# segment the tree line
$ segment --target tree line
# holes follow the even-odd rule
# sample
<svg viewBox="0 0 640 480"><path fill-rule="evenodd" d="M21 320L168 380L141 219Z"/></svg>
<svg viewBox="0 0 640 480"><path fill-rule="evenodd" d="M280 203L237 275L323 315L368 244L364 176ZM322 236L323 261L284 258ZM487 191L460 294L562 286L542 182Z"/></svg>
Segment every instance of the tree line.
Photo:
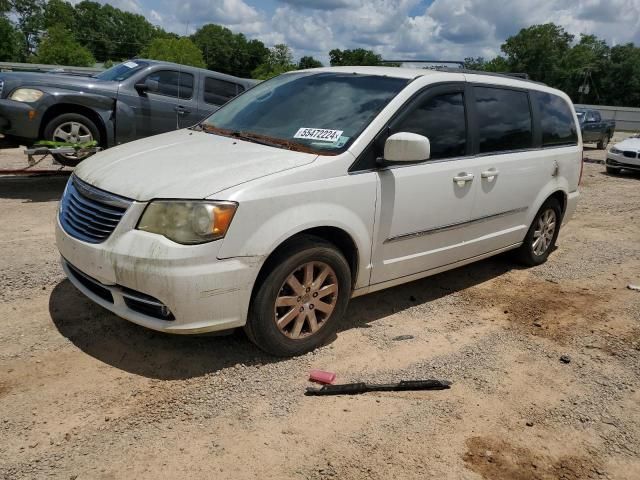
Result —
<svg viewBox="0 0 640 480"><path fill-rule="evenodd" d="M640 48L631 43L609 46L604 40L592 35L582 34L577 38L559 26L551 23L524 28L517 34L508 38L501 46L502 55L486 61L483 57L465 59L465 68L500 73L525 73L533 80L542 82L564 91L577 103L587 103L619 106L640 107Z"/></svg>
<svg viewBox="0 0 640 480"><path fill-rule="evenodd" d="M323 63L308 55L294 62L292 50L284 43L268 48L263 42L214 24L206 24L191 35L181 36L151 24L144 16L121 10L110 5L84 0L74 5L64 0L0 0L0 61L15 61L80 66L91 66L98 62L108 67L115 62L138 57L170 61L209 69L241 77L266 79L291 70L320 67ZM640 49L632 43L611 46L594 35L581 35L577 38L553 23L531 26L508 38L501 46L501 55L489 60L480 57L464 59L465 68L498 73L525 73L531 78L567 92L575 102L640 107ZM392 65L371 50L359 48L347 50L335 49L328 52L331 66L350 65Z"/></svg>

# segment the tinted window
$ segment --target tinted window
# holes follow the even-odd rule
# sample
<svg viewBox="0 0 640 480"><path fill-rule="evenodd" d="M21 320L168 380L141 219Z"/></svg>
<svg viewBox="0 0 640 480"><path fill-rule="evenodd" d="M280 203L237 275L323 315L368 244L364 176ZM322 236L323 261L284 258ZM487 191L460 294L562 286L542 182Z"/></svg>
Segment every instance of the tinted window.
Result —
<svg viewBox="0 0 640 480"><path fill-rule="evenodd" d="M577 135L575 122L570 108L566 101L560 97L552 94L541 92L532 92L533 98L537 105L540 116L540 120L542 132L542 146L563 145L572 145L577 144Z"/></svg>
<svg viewBox="0 0 640 480"><path fill-rule="evenodd" d="M506 151L532 147L532 123L527 93L518 91L496 88L477 87L474 89L476 100L476 107L478 118L478 125L480 153Z"/></svg>
<svg viewBox="0 0 640 480"><path fill-rule="evenodd" d="M463 93L450 93L432 97L423 102L420 106L403 119L394 127L394 131L411 132L426 136L430 140L431 148L431 159L437 159L463 156L466 152L466 126L464 100Z"/></svg>
<svg viewBox="0 0 640 480"><path fill-rule="evenodd" d="M205 78L204 95L204 101L207 103L217 105L222 105L235 96L244 90L240 85L230 82L208 77Z"/></svg>
<svg viewBox="0 0 640 480"><path fill-rule="evenodd" d="M175 71L165 70L152 72L146 79L145 82L148 87L148 92L163 95L185 99L191 99L193 92L193 85L194 79L192 74Z"/></svg>

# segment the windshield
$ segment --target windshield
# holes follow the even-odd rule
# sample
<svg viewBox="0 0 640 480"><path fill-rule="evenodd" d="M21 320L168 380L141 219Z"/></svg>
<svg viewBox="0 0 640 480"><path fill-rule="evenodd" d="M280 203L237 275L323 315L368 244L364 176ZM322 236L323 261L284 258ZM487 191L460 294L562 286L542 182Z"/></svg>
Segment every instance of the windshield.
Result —
<svg viewBox="0 0 640 480"><path fill-rule="evenodd" d="M107 81L122 81L128 78L135 73L140 70L150 65L146 62L136 61L128 61L117 65L116 65L96 75L95 78Z"/></svg>
<svg viewBox="0 0 640 480"><path fill-rule="evenodd" d="M319 153L334 154L347 148L376 116L407 84L409 80L382 76L326 72L302 72L282 75L258 85L228 103L203 122L203 129L214 133L229 134L250 140L271 140L272 145L284 148L313 151Z"/></svg>

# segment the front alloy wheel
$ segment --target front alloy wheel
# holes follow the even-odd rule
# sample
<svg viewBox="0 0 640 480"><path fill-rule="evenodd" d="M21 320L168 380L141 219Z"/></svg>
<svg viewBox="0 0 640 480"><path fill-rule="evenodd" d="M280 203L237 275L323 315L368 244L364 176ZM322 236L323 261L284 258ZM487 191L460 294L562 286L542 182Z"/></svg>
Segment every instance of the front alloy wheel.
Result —
<svg viewBox="0 0 640 480"><path fill-rule="evenodd" d="M276 253L269 258L257 280L245 329L248 336L257 346L269 353L280 356L294 356L303 354L323 345L332 339L345 312L351 295L352 283L350 266L342 253L331 243L321 238L309 235L299 235L281 246Z"/></svg>
<svg viewBox="0 0 640 480"><path fill-rule="evenodd" d="M322 262L309 262L294 270L286 279L279 292L275 304L275 323L282 334L291 339L300 339L314 334L323 327L332 314L337 303L339 288L335 272L330 266Z"/></svg>

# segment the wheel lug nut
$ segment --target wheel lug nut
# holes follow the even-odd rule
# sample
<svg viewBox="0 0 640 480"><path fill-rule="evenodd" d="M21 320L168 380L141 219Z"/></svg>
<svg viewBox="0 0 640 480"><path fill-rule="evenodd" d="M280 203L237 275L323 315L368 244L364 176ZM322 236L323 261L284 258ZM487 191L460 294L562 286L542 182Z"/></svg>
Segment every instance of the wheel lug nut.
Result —
<svg viewBox="0 0 640 480"><path fill-rule="evenodd" d="M318 294L317 292L314 292L312 296L315 298L319 295Z"/></svg>
<svg viewBox="0 0 640 480"><path fill-rule="evenodd" d="M309 307L312 311L314 309L314 305L312 304L310 304Z"/></svg>
<svg viewBox="0 0 640 480"><path fill-rule="evenodd" d="M300 297L297 297L297 302L300 302L302 298L303 297L298 296Z"/></svg>
<svg viewBox="0 0 640 480"><path fill-rule="evenodd" d="M312 288L308 287L306 289L306 293L309 293L311 289Z"/></svg>
<svg viewBox="0 0 640 480"><path fill-rule="evenodd" d="M300 308L300 312L303 312L304 310L304 306L301 306Z"/></svg>

